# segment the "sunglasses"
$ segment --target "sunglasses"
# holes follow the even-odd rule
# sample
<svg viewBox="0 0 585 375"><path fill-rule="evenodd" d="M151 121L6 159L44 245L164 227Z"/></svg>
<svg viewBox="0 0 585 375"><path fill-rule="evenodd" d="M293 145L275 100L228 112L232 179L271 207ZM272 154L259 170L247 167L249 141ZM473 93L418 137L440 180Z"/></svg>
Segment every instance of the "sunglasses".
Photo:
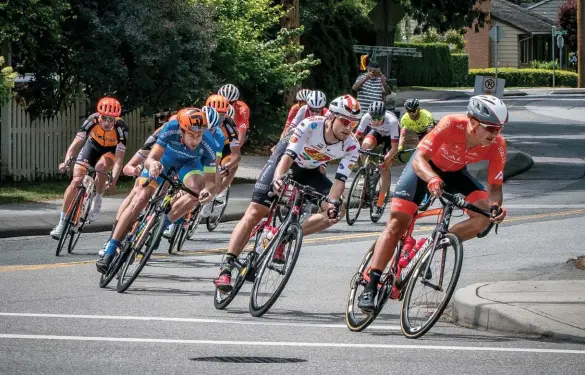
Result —
<svg viewBox="0 0 585 375"><path fill-rule="evenodd" d="M479 122L479 126L480 125L487 131L493 134L497 134L499 133L503 130L503 126L492 125L486 124Z"/></svg>
<svg viewBox="0 0 585 375"><path fill-rule="evenodd" d="M377 121L375 122L382 121L384 118L384 116L381 116L377 117L372 117L372 121Z"/></svg>
<svg viewBox="0 0 585 375"><path fill-rule="evenodd" d="M110 122L110 123L115 121L115 117L103 116L101 116L101 119L105 122Z"/></svg>
<svg viewBox="0 0 585 375"><path fill-rule="evenodd" d="M407 110L408 113L416 113L419 111L417 110Z"/></svg>
<svg viewBox="0 0 585 375"><path fill-rule="evenodd" d="M351 125L355 122L348 119L341 117L337 117L338 120L344 125Z"/></svg>

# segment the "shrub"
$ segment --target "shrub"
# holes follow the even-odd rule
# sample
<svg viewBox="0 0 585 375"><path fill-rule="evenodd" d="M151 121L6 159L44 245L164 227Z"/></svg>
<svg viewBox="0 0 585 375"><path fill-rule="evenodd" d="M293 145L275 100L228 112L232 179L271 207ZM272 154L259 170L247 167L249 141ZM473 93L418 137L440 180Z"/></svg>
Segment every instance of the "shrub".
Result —
<svg viewBox="0 0 585 375"><path fill-rule="evenodd" d="M464 86L466 83L469 70L469 56L466 54L453 54L451 55L453 74L452 85L457 87L458 86Z"/></svg>
<svg viewBox="0 0 585 375"><path fill-rule="evenodd" d="M506 68L498 69L498 78L506 79L506 86L509 87L515 86L520 87L548 87L552 86L552 81L553 71L545 69L528 69ZM577 73L559 70L561 71L555 71L555 82L557 86L577 87L577 83L578 77ZM489 76L495 76L495 68L487 69L472 69L469 71L467 84L473 86L476 75Z"/></svg>
<svg viewBox="0 0 585 375"><path fill-rule="evenodd" d="M422 57L394 56L392 66L392 76L397 78L399 86L448 86L452 84L453 70L451 55L447 44L441 43L412 44L402 43L396 43L396 47L415 48L422 53Z"/></svg>

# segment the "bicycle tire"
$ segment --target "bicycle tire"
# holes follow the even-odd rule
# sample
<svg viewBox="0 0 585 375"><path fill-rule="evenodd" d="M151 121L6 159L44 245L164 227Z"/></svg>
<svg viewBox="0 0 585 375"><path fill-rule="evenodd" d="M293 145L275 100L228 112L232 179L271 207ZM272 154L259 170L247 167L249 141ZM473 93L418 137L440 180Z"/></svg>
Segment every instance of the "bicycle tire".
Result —
<svg viewBox="0 0 585 375"><path fill-rule="evenodd" d="M231 291L227 294L222 292L216 287L215 291L214 300L214 307L218 310L222 310L229 306L234 299L237 295L244 284L246 280L245 274L242 273L240 269L235 268L233 270L237 272L235 280L234 285ZM246 262L244 266L247 271L252 267L252 262L248 256ZM219 299L220 295L226 295L224 299Z"/></svg>
<svg viewBox="0 0 585 375"><path fill-rule="evenodd" d="M366 170L364 166L358 170L352 183L350 189L348 193L348 197L346 209L346 220L347 224L351 226L356 222L363 207L365 197L367 196L367 179L365 175ZM363 178L362 191L361 196L358 203L357 212L353 218L351 216L350 211L353 200L352 195L358 184L359 178Z"/></svg>
<svg viewBox="0 0 585 375"><path fill-rule="evenodd" d="M362 276L371 260L373 256L376 242L373 244L365 255L360 264L357 271L350 282L350 291L348 296L346 312L345 313L347 327L352 331L359 332L368 327L375 319L375 314L364 314L367 316L363 319L356 319L354 312L356 308L358 309L356 302L358 296L357 292L359 284L364 285L365 280L363 280Z"/></svg>
<svg viewBox="0 0 585 375"><path fill-rule="evenodd" d="M400 315L401 329L404 336L411 339L416 339L421 337L431 329L441 316L444 310L448 304L457 284L461 271L463 259L463 246L461 240L455 234L447 233L438 241L447 239L454 251L455 259L452 278L445 292L445 295L434 312L425 323L419 327L412 327L408 318L408 313L413 290L419 278L426 269L423 265L428 258L438 249L434 247L424 255L419 262L415 271L409 281L404 292Z"/></svg>
<svg viewBox="0 0 585 375"><path fill-rule="evenodd" d="M99 283L99 287L104 288L108 286L111 281L118 273L125 262L125 257L129 255L130 251L129 246L130 246L127 242L123 248L116 256L112 262L112 264L106 273L102 274Z"/></svg>
<svg viewBox="0 0 585 375"><path fill-rule="evenodd" d="M273 241L264 258L258 271L252 288L249 309L252 316L259 317L266 313L276 301L284 289L294 269L301 249L303 236L302 229L299 223L292 222L279 228L280 233L277 233L279 237L277 241ZM294 237L295 243L291 253L289 250L285 262L285 274L278 286L266 303L260 305L257 300L259 294L258 290L268 267L278 247L282 242L285 235L290 236L291 232ZM286 265L289 257L291 257L290 264Z"/></svg>
<svg viewBox="0 0 585 375"><path fill-rule="evenodd" d="M90 207L93 201L93 193L92 196L88 199L87 204L84 211L81 215L79 219L79 225L76 232L70 237L68 248L68 253L71 254L78 242L80 236L83 230L85 224L89 215L91 207Z"/></svg>
<svg viewBox="0 0 585 375"><path fill-rule="evenodd" d="M181 230L183 226L183 223L179 224L175 224L173 228L173 231L169 239L169 241L168 254L172 254L173 250L179 239L179 237Z"/></svg>
<svg viewBox="0 0 585 375"><path fill-rule="evenodd" d="M224 204L217 218L212 220L212 216L207 217L206 222L206 226L208 231L211 232L215 230L219 224L227 208L228 203L229 199L230 187L228 187L226 192ZM213 205L212 207L212 213L213 211Z"/></svg>
<svg viewBox="0 0 585 375"><path fill-rule="evenodd" d="M185 241L187 237L189 225L185 225L183 224L179 230L179 233L177 242L176 251L179 252L181 251Z"/></svg>
<svg viewBox="0 0 585 375"><path fill-rule="evenodd" d="M117 293L123 293L128 289L136 279L146 264L153 252L155 246L158 241L159 237L161 237L164 230L165 212L158 214L156 218L152 220L153 224L147 230L151 233L147 236L150 238L143 240L138 249L134 248L132 249L133 253L126 258L117 283ZM136 259L135 255L144 245L148 246L138 266L126 282L125 279L128 269Z"/></svg>
<svg viewBox="0 0 585 375"><path fill-rule="evenodd" d="M59 256L62 251L66 241L69 236L73 236L72 229L71 230L72 224L72 219L74 215L77 210L77 207L80 203L82 197L85 191L85 188L79 188L77 193L71 206L71 210L68 213L65 220L65 226L59 240L55 254Z"/></svg>

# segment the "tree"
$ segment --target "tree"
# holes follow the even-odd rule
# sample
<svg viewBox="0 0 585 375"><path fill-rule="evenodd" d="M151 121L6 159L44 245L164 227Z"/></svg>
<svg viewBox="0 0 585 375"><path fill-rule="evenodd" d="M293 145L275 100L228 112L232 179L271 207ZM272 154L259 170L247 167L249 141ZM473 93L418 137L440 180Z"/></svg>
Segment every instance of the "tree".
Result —
<svg viewBox="0 0 585 375"><path fill-rule="evenodd" d="M10 99L10 89L14 87L14 81L17 75L10 66L8 66L0 69L0 106ZM0 55L0 68L4 63L4 58Z"/></svg>
<svg viewBox="0 0 585 375"><path fill-rule="evenodd" d="M561 28L567 31L566 39L566 43L569 51L577 51L577 0L566 0L561 6L558 13L558 22Z"/></svg>
<svg viewBox="0 0 585 375"><path fill-rule="evenodd" d="M478 27L483 27L489 13L479 10L479 5L487 0L401 0L402 4L411 18L412 18L420 25L415 29L415 33L420 31L424 32L431 28L435 29L438 33L443 33L451 29L459 29L472 26L477 19Z"/></svg>

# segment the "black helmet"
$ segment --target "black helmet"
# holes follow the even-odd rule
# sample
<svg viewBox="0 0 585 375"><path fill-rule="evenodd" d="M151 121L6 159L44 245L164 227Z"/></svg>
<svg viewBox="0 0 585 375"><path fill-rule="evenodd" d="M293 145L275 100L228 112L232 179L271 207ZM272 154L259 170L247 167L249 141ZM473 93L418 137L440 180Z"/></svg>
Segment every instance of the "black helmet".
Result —
<svg viewBox="0 0 585 375"><path fill-rule="evenodd" d="M368 112L372 118L379 118L383 117L386 111L384 103L381 101L374 101L369 105Z"/></svg>
<svg viewBox="0 0 585 375"><path fill-rule="evenodd" d="M419 108L420 104L418 99L409 99L405 101L404 106L407 111L413 111Z"/></svg>

